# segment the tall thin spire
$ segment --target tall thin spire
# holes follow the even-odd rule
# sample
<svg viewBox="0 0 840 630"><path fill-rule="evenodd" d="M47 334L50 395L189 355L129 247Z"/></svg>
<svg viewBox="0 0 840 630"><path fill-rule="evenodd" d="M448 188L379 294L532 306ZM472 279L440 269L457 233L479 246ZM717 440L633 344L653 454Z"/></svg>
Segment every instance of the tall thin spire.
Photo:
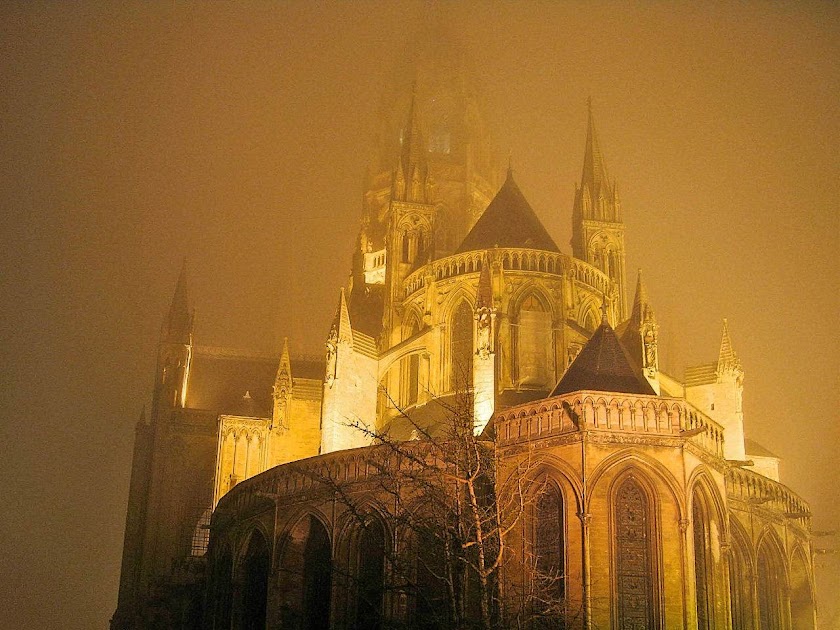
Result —
<svg viewBox="0 0 840 630"><path fill-rule="evenodd" d="M724 317L723 324L723 329L718 362L718 372L730 370L737 371L742 371L741 363L734 350L732 343L728 326L728 321Z"/></svg>
<svg viewBox="0 0 840 630"><path fill-rule="evenodd" d="M418 118L416 102L417 94L417 85L415 80L412 87L412 91L406 128L403 133L402 148L402 158L403 168L406 176L410 178L414 168L419 165L423 150L423 145L421 132Z"/></svg>
<svg viewBox="0 0 840 630"><path fill-rule="evenodd" d="M589 192L593 200L598 198L602 192L602 186L609 187L609 180L595 129L591 96L587 100L588 112L587 133L583 169L581 180L581 187L589 186ZM605 196L607 191L603 191Z"/></svg>
<svg viewBox="0 0 840 630"><path fill-rule="evenodd" d="M193 319L190 310L187 289L187 275L186 260L184 258L173 297L171 302L167 319L164 325L163 336L166 341L173 343L190 343Z"/></svg>
<svg viewBox="0 0 840 630"><path fill-rule="evenodd" d="M653 315L649 300L646 286L643 280L642 270L638 268L637 275L637 282L633 307L631 315L631 321L634 326L638 327L645 321L653 318Z"/></svg>

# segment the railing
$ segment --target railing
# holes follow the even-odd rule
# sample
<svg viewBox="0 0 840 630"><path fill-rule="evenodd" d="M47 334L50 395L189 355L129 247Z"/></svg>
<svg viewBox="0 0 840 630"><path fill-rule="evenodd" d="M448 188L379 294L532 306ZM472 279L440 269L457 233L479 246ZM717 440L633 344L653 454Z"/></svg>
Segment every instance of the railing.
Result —
<svg viewBox="0 0 840 630"><path fill-rule="evenodd" d="M404 282L404 290L407 297L424 287L424 277L431 274L437 281L464 274L480 272L484 259L500 261L504 270L509 271L540 272L548 274L568 276L590 287L603 294L611 294L612 282L608 276L593 266L565 254L520 248L496 248L487 250L465 252L436 260L409 275Z"/></svg>
<svg viewBox="0 0 840 630"><path fill-rule="evenodd" d="M613 395L592 391L581 391L507 409L496 415L496 434L501 446L546 437L581 431L607 431L615 433L684 437L707 452L723 459L723 426L698 412L682 400L640 395Z"/></svg>
<svg viewBox="0 0 840 630"><path fill-rule="evenodd" d="M729 499L742 501L753 506L758 506L780 512L788 518L798 520L809 528L811 515L808 503L784 485L751 470L743 468L732 468L727 471L726 478L726 485L727 495Z"/></svg>
<svg viewBox="0 0 840 630"><path fill-rule="evenodd" d="M423 442L404 443L396 450L387 445L378 445L334 452L276 466L239 483L220 499L213 517L214 521L225 518L225 514L241 514L265 503L266 499L288 497L312 491L324 491L339 484L363 481L381 476L383 470L397 470L411 464L412 459L405 456L411 448L422 448Z"/></svg>

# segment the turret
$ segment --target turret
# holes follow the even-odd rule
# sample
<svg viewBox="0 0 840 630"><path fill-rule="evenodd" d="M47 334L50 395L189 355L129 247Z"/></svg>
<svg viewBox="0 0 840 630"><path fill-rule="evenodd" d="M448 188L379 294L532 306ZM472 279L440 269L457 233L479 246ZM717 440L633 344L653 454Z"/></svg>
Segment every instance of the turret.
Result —
<svg viewBox="0 0 840 630"><path fill-rule="evenodd" d="M595 129L590 98L588 105L588 123L581 182L576 188L573 212L572 238L571 243L574 256L595 266L612 279L618 293L621 320L627 316L627 306L625 282L625 257L624 228L617 185L610 182Z"/></svg>
<svg viewBox="0 0 840 630"><path fill-rule="evenodd" d="M344 291L342 287L336 312L326 343L326 365L321 413L321 453L370 445L376 412L377 388L377 366L374 340L362 332L353 330Z"/></svg>
<svg viewBox="0 0 840 630"><path fill-rule="evenodd" d="M744 371L733 347L727 322L724 318L722 335L717 362L694 367L686 368L685 377L686 399L724 427L725 435L724 450L726 459L742 461L746 458L745 447L744 418L742 402Z"/></svg>

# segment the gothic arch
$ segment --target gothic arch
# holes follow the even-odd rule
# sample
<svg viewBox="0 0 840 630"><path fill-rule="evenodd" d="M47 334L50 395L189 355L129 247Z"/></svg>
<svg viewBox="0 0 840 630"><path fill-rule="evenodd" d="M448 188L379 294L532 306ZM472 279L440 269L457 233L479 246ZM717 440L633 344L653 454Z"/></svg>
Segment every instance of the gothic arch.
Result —
<svg viewBox="0 0 840 630"><path fill-rule="evenodd" d="M402 322L401 341L405 341L416 335L422 329L422 317L418 308L412 306L412 307L407 308Z"/></svg>
<svg viewBox="0 0 840 630"><path fill-rule="evenodd" d="M266 612L270 570L271 566L271 555L268 542L260 527L256 527L251 530L235 570L235 576L237 585L234 611L235 627L242 630L262 630L266 624Z"/></svg>
<svg viewBox="0 0 840 630"><path fill-rule="evenodd" d="M815 613L814 590L806 554L802 546L797 545L791 557L790 568L790 599L792 628L806 630L815 630Z"/></svg>
<svg viewBox="0 0 840 630"><path fill-rule="evenodd" d="M290 627L308 630L329 627L332 605L333 555L329 529L319 513L304 511L285 532L278 562L278 580L280 627Z"/></svg>
<svg viewBox="0 0 840 630"><path fill-rule="evenodd" d="M695 607L698 630L710 630L716 626L715 603L719 598L716 579L718 572L715 550L720 548L721 522L722 517L715 504L714 493L710 488L706 474L702 472L690 486L689 494L691 519L691 536L693 556Z"/></svg>
<svg viewBox="0 0 840 630"><path fill-rule="evenodd" d="M630 449L624 449L607 458L598 465L591 476L589 483L590 492L585 509L589 511L592 498L601 483L601 478L616 469L618 469L613 478L622 477L628 470L637 469L648 480L658 479L669 492L668 498L672 500L679 519L684 519L686 510L685 503L680 487L673 475L659 461Z"/></svg>
<svg viewBox="0 0 840 630"><path fill-rule="evenodd" d="M552 620L561 621L557 604L564 600L567 589L568 560L567 555L569 535L568 502L562 487L553 477L543 477L537 486L531 489L527 519L526 554L530 553L530 558L526 557L526 566L530 567L531 586L528 591L536 594L535 611L544 623Z"/></svg>
<svg viewBox="0 0 840 630"><path fill-rule="evenodd" d="M730 544L728 560L729 571L730 609L733 630L754 630L754 599L753 586L754 566L748 534L732 515L730 517Z"/></svg>
<svg viewBox="0 0 840 630"><path fill-rule="evenodd" d="M788 583L785 560L784 547L772 527L768 525L759 537L756 547L756 590L758 598L758 627L762 630L776 630L785 627L786 610L788 602L785 594Z"/></svg>
<svg viewBox="0 0 840 630"><path fill-rule="evenodd" d="M539 284L529 282L510 302L508 319L511 325L510 346L510 372L518 387L551 387L556 381L555 377L554 306L552 300Z"/></svg>
<svg viewBox="0 0 840 630"><path fill-rule="evenodd" d="M354 510L355 514L346 519L337 547L341 552L340 566L344 581L341 597L349 627L361 630L375 630L383 625L387 560L392 549L390 529L379 510L371 505Z"/></svg>
<svg viewBox="0 0 840 630"><path fill-rule="evenodd" d="M448 312L447 325L445 363L447 369L449 390L454 391L460 388L466 389L472 386L472 365L475 342L474 317L474 310L472 304L464 298L452 303L451 308Z"/></svg>
<svg viewBox="0 0 840 630"><path fill-rule="evenodd" d="M610 511L609 518L612 546L610 554L614 627L620 630L638 628L661 629L664 622L660 602L663 588L662 584L660 516L660 498L654 484L640 468L631 465L620 471L611 482L608 492Z"/></svg>

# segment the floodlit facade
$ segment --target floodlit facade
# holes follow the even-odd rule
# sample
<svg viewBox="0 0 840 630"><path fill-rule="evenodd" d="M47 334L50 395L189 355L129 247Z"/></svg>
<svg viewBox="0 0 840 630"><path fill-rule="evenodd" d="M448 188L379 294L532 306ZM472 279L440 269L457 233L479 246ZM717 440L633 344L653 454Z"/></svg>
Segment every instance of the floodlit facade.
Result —
<svg viewBox="0 0 840 630"><path fill-rule="evenodd" d="M492 614L497 623L549 628L533 599L535 567L552 567L551 599L563 604L561 627L799 629L816 627L809 506L779 480L778 458L745 437L742 398L744 374L725 322L716 360L675 377L659 370L657 318L639 273L634 292L627 292L623 217L616 183L609 179L590 110L581 179L572 202L572 251L563 251L546 231L509 170L503 178L475 97L451 66L432 59L418 67L413 87L398 91L383 122L380 145L366 176L362 218L347 288L340 291L324 357L296 357L292 340L274 358L203 346L195 339L183 271L161 334L153 408L137 425L118 607L111 628L327 628L446 627L446 616L433 616L435 586L415 568L412 586L396 584L393 556L419 553L382 481L398 474L381 463L382 437L409 450L436 436L459 401L466 401L475 436L493 445L494 487L487 492L501 503L527 480L516 522L506 533L505 555L493 578L498 594ZM329 479L354 497L343 501L316 479Z"/></svg>

